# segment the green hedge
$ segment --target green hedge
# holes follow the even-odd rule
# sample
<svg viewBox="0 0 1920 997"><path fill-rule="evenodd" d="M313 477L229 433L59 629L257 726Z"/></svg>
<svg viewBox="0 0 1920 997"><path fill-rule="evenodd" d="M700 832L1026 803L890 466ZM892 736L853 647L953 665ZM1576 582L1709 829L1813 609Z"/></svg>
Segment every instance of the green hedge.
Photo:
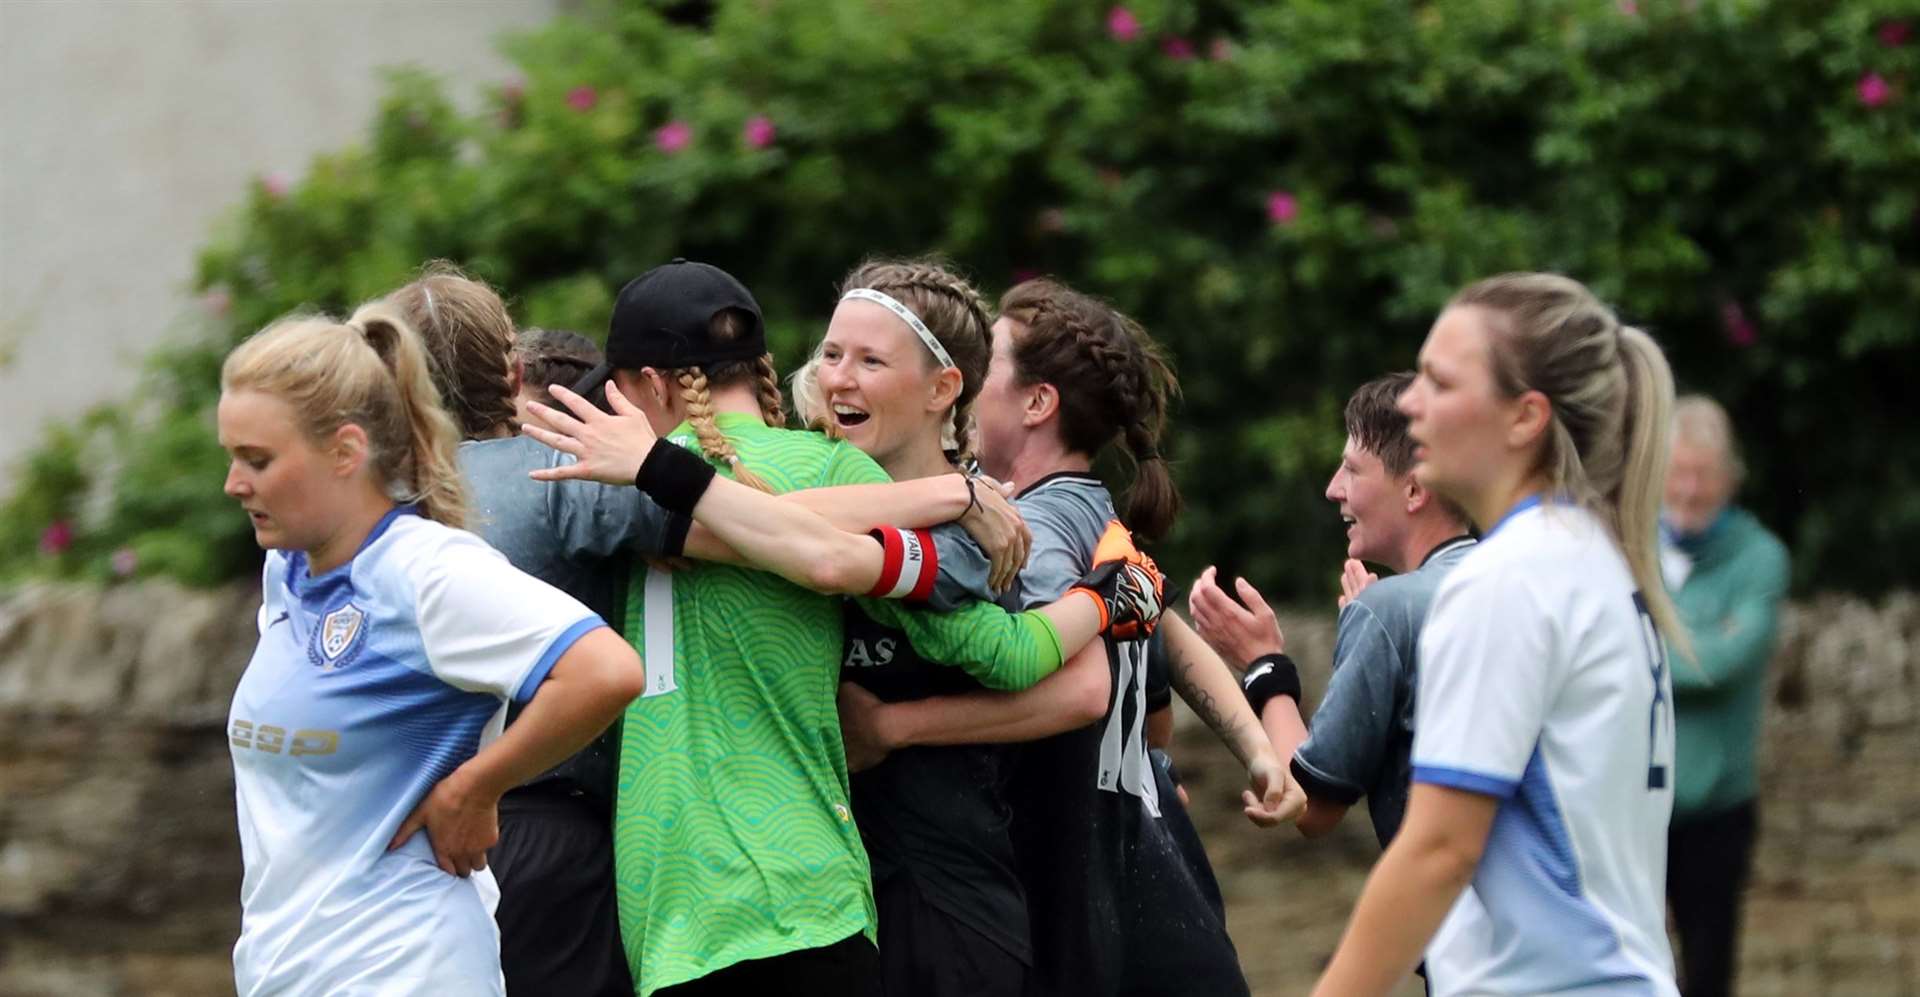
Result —
<svg viewBox="0 0 1920 997"><path fill-rule="evenodd" d="M1051 2L739 2L597 6L504 44L519 70L460 112L431 78L397 72L364 145L319 157L297 182L263 177L199 258L198 285L207 297L207 345L158 358L142 401L54 431L0 517L0 572L162 572L211 583L256 565L243 519L218 491L224 461L210 431L219 355L238 338L294 308L342 309L400 283L423 259L450 257L509 290L522 323L602 332L613 290L638 271L676 254L719 262L756 289L789 365L821 329L837 276L865 254L945 251L995 293L1026 273L1049 272L1116 300L1173 349L1187 393L1169 449L1191 505L1165 556L1180 576L1214 559L1285 596L1321 598L1332 590L1341 530L1321 491L1339 450L1338 406L1359 380L1409 364L1437 305L1465 281L1504 269L1550 268L1581 277L1662 338L1684 385L1726 400L1750 449L1749 503L1795 547L1798 585L1876 591L1911 578L1905 554L1920 549L1919 435L1898 394L1920 381L1915 329L1920 307L1920 46L1894 0L1561 1Z"/></svg>

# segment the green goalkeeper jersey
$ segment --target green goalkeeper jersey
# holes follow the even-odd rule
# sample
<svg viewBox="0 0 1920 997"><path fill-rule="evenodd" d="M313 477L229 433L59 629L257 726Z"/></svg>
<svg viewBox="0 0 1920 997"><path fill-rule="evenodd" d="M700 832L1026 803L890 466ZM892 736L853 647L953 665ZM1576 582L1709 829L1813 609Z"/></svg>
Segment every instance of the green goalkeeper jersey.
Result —
<svg viewBox="0 0 1920 997"><path fill-rule="evenodd" d="M768 572L707 563L675 573L639 567L629 587L626 633L646 662L647 690L625 713L615 811L615 870L622 939L641 995L745 961L829 945L862 931L872 938L876 923L867 859L849 805L848 776L836 707L843 628L839 599L802 589ZM861 600L876 619L906 631L927 659L957 664L991 688L1024 689L1060 666L1061 650L1054 629L1037 613L1011 615L984 602L947 614L907 610L896 602ZM858 448L814 433L768 427L752 417L722 413L716 421L746 465L778 492L815 487L888 482L885 472ZM696 446L685 424L668 437L681 446Z"/></svg>

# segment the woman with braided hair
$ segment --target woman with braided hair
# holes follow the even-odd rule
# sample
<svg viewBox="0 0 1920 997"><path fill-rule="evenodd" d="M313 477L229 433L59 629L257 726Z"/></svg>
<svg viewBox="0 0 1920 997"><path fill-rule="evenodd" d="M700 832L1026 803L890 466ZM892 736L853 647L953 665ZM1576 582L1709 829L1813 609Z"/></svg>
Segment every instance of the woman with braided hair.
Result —
<svg viewBox="0 0 1920 997"><path fill-rule="evenodd" d="M1033 961L1026 993L1054 995L1246 993L1246 987L1205 871L1189 865L1181 848L1184 815L1175 804L1163 818L1161 802L1175 791L1148 758L1143 738L1147 642L1137 639L1110 639L1025 692L1010 694L977 691L888 704L854 689L842 690L842 718L850 741L876 753L918 746L1022 742L1010 764L1011 838L1028 903ZM990 369L975 403L982 467L1021 490L1017 504L1035 534L1034 553L1002 603L1015 610L1053 599L1086 569L1102 525L1116 514L1110 492L1090 471L1095 456L1119 439L1139 466L1124 519L1140 536L1159 536L1170 527L1180 500L1158 446L1175 381L1143 329L1110 306L1051 281L1029 281L1006 292L992 333ZM1250 712L1231 673L1177 617L1165 616L1173 684L1248 767L1247 816L1262 825L1280 824L1305 803Z"/></svg>

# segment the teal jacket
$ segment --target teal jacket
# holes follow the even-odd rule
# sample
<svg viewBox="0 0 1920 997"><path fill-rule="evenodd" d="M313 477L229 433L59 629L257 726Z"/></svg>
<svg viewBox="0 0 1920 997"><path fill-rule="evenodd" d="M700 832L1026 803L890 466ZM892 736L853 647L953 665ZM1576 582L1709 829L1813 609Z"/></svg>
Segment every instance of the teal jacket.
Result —
<svg viewBox="0 0 1920 997"><path fill-rule="evenodd" d="M1674 811L1676 818L1709 816L1750 801L1756 796L1755 747L1766 691L1766 666L1777 644L1779 606L1787 591L1789 560L1785 546L1746 511L1729 507L1704 533L1673 542L1691 560L1691 570L1672 597L1691 640L1696 660L1675 654L1671 667L1676 723L1676 778Z"/></svg>

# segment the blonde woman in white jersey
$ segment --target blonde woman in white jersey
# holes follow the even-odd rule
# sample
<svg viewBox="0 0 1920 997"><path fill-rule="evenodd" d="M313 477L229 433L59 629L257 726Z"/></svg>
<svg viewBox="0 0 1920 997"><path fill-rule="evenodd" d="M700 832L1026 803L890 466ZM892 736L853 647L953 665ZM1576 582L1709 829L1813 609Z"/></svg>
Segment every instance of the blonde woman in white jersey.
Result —
<svg viewBox="0 0 1920 997"><path fill-rule="evenodd" d="M1418 379L1401 397L1423 485L1466 509L1486 537L1440 586L1421 638L1411 796L1405 823L1369 879L1317 995L1388 994L1427 951L1453 972L1430 981L1434 994L1677 994L1664 927L1663 892L1673 759L1670 683L1660 634L1685 647L1658 573L1655 537L1673 389L1666 359L1646 333L1624 326L1585 286L1559 275L1527 273L1497 276L1465 288L1443 310L1421 350ZM1471 883L1485 911L1446 919L1451 904Z"/></svg>

